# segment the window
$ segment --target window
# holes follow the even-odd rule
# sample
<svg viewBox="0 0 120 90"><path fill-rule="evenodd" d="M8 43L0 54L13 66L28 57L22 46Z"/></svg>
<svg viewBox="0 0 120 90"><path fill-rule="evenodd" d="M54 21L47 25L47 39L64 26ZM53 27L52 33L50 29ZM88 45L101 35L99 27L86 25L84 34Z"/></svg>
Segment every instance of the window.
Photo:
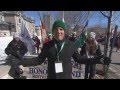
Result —
<svg viewBox="0 0 120 90"><path fill-rule="evenodd" d="M15 25L12 25L12 28L15 28Z"/></svg>
<svg viewBox="0 0 120 90"><path fill-rule="evenodd" d="M2 30L6 30L6 26L4 25L2 25Z"/></svg>
<svg viewBox="0 0 120 90"><path fill-rule="evenodd" d="M9 30L9 26L7 24L6 26L6 30Z"/></svg>
<svg viewBox="0 0 120 90"><path fill-rule="evenodd" d="M11 30L11 26L9 24L8 29Z"/></svg>
<svg viewBox="0 0 120 90"><path fill-rule="evenodd" d="M19 23L21 23L21 19L19 17Z"/></svg>
<svg viewBox="0 0 120 90"><path fill-rule="evenodd" d="M2 30L1 24L0 26L0 30Z"/></svg>

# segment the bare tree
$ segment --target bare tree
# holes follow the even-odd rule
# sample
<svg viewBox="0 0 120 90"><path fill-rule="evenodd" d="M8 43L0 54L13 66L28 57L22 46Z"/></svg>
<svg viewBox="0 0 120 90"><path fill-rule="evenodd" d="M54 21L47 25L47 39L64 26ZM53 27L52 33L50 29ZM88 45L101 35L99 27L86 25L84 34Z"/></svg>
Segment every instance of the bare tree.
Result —
<svg viewBox="0 0 120 90"><path fill-rule="evenodd" d="M106 36L105 34L106 38L105 43L106 41L104 48L104 55L107 56L108 45L109 45L110 34L112 26L112 23L116 20L118 20L116 19L120 16L119 12L115 11L100 11L101 14L106 18L107 18L107 25Z"/></svg>
<svg viewBox="0 0 120 90"><path fill-rule="evenodd" d="M110 40L109 41L110 37L110 33L112 26L112 22L116 20L117 20L117 19L120 15L118 12L114 11L100 11L100 12L103 16L107 18L108 22L107 21L108 24L107 25L106 36L105 34L106 38L105 36L106 40L105 38L104 52L104 53L105 58L108 54L107 54L109 42ZM109 65L105 66L104 64L104 68L105 78L107 78L107 70L108 72ZM116 15L117 14L119 15Z"/></svg>
<svg viewBox="0 0 120 90"><path fill-rule="evenodd" d="M120 19L120 11L111 11L114 12L112 13L112 18L111 18L111 27L114 27L116 25L116 22L119 22L119 19ZM110 16L110 11L100 11L100 15L102 15L100 16L102 19L106 18L108 20L109 15ZM102 17L101 16L102 16Z"/></svg>
<svg viewBox="0 0 120 90"><path fill-rule="evenodd" d="M64 16L65 22L69 28L75 29L77 25L84 25L84 24L87 20L90 14L90 11L64 11ZM63 11L58 11L58 13L56 17L56 19L61 19L62 21L63 16L63 14L62 16Z"/></svg>

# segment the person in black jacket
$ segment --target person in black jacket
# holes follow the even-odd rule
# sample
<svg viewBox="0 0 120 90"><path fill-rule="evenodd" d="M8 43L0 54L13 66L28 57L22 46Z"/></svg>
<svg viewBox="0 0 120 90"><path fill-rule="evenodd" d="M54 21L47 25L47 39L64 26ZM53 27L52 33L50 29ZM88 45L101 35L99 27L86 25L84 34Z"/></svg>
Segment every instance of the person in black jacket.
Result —
<svg viewBox="0 0 120 90"><path fill-rule="evenodd" d="M32 39L34 40L34 45L32 46L36 47L37 53L38 55L39 51L39 47L41 43L40 44L40 39L36 36L34 34Z"/></svg>
<svg viewBox="0 0 120 90"><path fill-rule="evenodd" d="M25 55L25 52L26 54L28 50L24 43L24 42L21 41L18 33L15 33L13 37L13 39L8 45L5 50L5 53L8 55L16 56L15 57L20 59L21 58Z"/></svg>
<svg viewBox="0 0 120 90"><path fill-rule="evenodd" d="M6 60L6 64L11 65L11 67L9 71L9 75L15 79L19 79L21 74L22 74L22 71L19 67L19 62L22 61L23 57L25 54L25 52L26 54L28 50L24 43L20 40L19 35L20 34L15 33L13 37L13 39L8 45L5 50L5 52L8 56Z"/></svg>
<svg viewBox="0 0 120 90"><path fill-rule="evenodd" d="M64 22L60 20L56 20L53 25L52 31L53 33L53 40L50 41L44 44L42 49L41 52L37 58L33 58L28 60L24 60L20 63L25 67L26 66L34 66L42 64L45 60L47 57L48 61L48 74L47 78L50 79L72 79L72 68L71 57L73 57L73 58L76 62L85 64L86 63L92 62L93 58L87 58L78 54L77 48L75 47L74 42L70 41L65 39L65 32L67 28L65 23ZM97 61L100 63L102 62L99 62L100 60Z"/></svg>
<svg viewBox="0 0 120 90"><path fill-rule="evenodd" d="M83 57L84 54L87 58L91 58L97 56L101 56L102 53L101 52L100 46L99 45L95 38L96 34L93 32L91 32L87 35L86 42L82 47L80 53ZM95 75L95 70L96 64L88 64L90 63L86 64L85 69L85 79L93 79Z"/></svg>

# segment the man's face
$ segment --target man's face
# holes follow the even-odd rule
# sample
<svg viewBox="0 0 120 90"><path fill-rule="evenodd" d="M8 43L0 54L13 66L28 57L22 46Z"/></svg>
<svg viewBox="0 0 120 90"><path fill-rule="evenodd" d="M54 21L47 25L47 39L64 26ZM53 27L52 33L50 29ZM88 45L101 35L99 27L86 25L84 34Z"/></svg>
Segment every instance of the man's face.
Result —
<svg viewBox="0 0 120 90"><path fill-rule="evenodd" d="M54 30L54 36L56 40L63 40L64 38L65 33L63 29L64 28L58 27L57 26Z"/></svg>

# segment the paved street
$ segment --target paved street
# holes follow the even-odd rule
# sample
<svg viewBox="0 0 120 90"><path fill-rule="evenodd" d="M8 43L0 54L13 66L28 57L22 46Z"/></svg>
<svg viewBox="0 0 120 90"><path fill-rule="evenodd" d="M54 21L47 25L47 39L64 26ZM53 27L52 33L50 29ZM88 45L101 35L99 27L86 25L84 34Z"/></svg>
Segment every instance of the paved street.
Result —
<svg viewBox="0 0 120 90"><path fill-rule="evenodd" d="M28 79L32 79L30 78L35 79L39 79L37 78L41 79L45 79L47 76L45 68L46 69L47 69L47 65L44 63L40 66L41 65L34 67L27 67L26 66L25 71L23 75L27 76ZM120 51L116 52L116 48L113 49L112 59L112 63L110 64L109 71L109 79L120 79L120 58L119 60L120 55ZM79 65L77 68L76 66L72 68L73 74L72 72L73 79L83 79L84 77L84 70L85 68L84 67L86 66L82 65L82 69L83 70L79 69ZM7 77L10 79L12 78L10 76L9 78L7 74L6 71L7 73L9 68L10 68L9 66L7 70L7 66L5 69L5 66L1 66L0 70L1 68L1 75L0 75L2 79L2 76L4 76L3 79ZM30 68L35 68L34 71L35 69L36 78L35 75L31 74L30 73ZM101 79L97 73L96 75L96 79ZM100 46L102 50L103 53L103 45L100 45ZM40 74L40 75L37 76L38 70ZM99 66L102 67L103 67L103 65ZM103 69L100 70L103 71ZM74 62L73 64L75 64ZM82 73L79 73L80 72ZM5 74L6 72L6 75Z"/></svg>
<svg viewBox="0 0 120 90"><path fill-rule="evenodd" d="M116 48L113 48L113 53L112 53L112 56L111 59L112 59L112 61L109 68L109 73L112 75L109 75L109 77L108 77L109 79L120 79L120 58L119 57L120 57L120 50L118 52L116 52ZM104 47L103 45L100 45L102 51L103 53ZM108 53L110 51L110 48L108 49ZM109 54L109 53L108 54Z"/></svg>

